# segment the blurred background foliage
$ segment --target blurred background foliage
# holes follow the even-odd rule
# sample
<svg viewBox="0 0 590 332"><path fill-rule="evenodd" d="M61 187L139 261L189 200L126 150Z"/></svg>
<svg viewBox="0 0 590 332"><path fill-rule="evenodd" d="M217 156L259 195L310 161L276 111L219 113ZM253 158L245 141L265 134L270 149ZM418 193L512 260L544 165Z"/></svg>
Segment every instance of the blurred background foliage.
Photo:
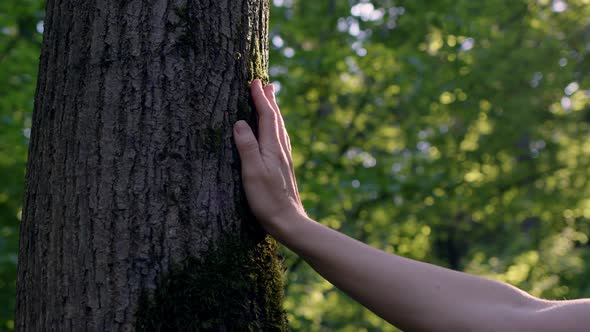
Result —
<svg viewBox="0 0 590 332"><path fill-rule="evenodd" d="M278 97L292 141L294 161L304 204L310 216L325 224L386 251L508 282L540 297L555 299L590 297L590 94L590 0L504 0L480 1L461 0L413 1L373 0L271 0L271 79L278 88ZM17 243L27 148L44 13L42 0L1 0L0 5L0 331L13 329ZM397 331L319 277L299 258L285 249L287 305L291 329L302 331Z"/></svg>

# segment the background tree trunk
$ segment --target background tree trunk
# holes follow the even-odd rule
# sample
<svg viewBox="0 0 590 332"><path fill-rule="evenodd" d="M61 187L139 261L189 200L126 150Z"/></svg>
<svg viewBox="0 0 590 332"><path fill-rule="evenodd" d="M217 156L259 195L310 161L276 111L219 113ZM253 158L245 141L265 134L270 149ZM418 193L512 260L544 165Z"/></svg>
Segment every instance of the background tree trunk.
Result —
<svg viewBox="0 0 590 332"><path fill-rule="evenodd" d="M281 270L275 254L276 244L262 234L249 213L239 179L239 159L233 145L231 125L239 119L253 120L248 83L255 76L266 78L268 58L268 0L186 0L72 1L48 0L28 162L18 270L16 328L21 331L214 330L286 330L286 321L282 306Z"/></svg>

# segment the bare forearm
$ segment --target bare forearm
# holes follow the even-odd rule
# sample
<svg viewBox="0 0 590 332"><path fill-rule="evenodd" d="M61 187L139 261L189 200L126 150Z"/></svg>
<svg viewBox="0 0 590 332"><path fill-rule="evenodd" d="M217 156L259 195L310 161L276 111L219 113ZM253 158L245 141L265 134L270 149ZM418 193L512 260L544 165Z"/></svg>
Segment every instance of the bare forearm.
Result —
<svg viewBox="0 0 590 332"><path fill-rule="evenodd" d="M304 258L313 268L339 288L394 325L410 331L422 330L427 331L459 331L463 330L493 328L490 324L510 326L511 317L521 308L535 305L536 300L525 293L509 285L401 257L378 250L313 221L297 215L296 219L286 224L290 226L278 235L279 240ZM503 322L497 322L501 315Z"/></svg>

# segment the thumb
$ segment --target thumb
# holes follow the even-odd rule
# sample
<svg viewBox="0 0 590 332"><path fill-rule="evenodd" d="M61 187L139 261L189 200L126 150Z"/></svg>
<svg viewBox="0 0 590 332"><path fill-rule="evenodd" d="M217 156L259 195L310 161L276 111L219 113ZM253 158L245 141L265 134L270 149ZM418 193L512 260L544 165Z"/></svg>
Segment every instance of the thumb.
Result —
<svg viewBox="0 0 590 332"><path fill-rule="evenodd" d="M242 163L243 170L250 168L257 169L263 165L258 142L249 125L245 121L241 120L234 124L234 138Z"/></svg>

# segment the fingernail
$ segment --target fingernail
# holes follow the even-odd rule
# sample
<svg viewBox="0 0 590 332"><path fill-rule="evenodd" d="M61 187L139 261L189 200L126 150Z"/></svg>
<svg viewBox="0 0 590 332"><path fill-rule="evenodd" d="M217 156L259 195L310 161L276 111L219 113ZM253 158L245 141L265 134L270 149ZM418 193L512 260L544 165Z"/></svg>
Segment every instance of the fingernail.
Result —
<svg viewBox="0 0 590 332"><path fill-rule="evenodd" d="M238 134L242 134L245 133L248 128L248 127L247 123L244 120L240 120L236 122L234 126L235 130Z"/></svg>
<svg viewBox="0 0 590 332"><path fill-rule="evenodd" d="M271 83L270 86L271 84L271 91L274 95L275 91L275 87L274 84Z"/></svg>

